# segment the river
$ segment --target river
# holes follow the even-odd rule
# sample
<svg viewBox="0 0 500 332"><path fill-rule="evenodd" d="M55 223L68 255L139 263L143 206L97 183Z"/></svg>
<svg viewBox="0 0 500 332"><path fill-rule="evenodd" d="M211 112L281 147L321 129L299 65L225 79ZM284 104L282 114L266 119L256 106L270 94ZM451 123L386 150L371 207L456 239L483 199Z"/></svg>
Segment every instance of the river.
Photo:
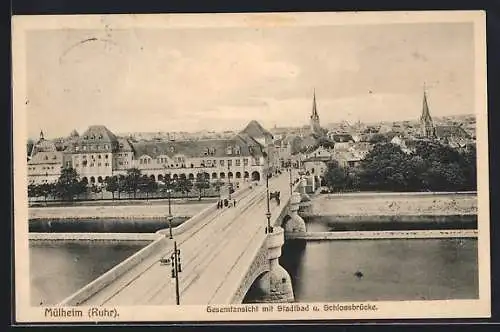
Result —
<svg viewBox="0 0 500 332"><path fill-rule="evenodd" d="M317 302L397 300L433 300L456 299L478 299L478 282L477 239L391 239L389 240L343 240L321 241L288 241L284 246L280 263L291 275L296 302Z"/></svg>
<svg viewBox="0 0 500 332"><path fill-rule="evenodd" d="M30 301L33 306L44 305L50 305L58 303L107 271L148 244L146 240L143 244L122 244L97 242L93 244L73 242L75 243L55 244L48 242L34 244L30 243L29 249L30 253L30 276L31 292Z"/></svg>

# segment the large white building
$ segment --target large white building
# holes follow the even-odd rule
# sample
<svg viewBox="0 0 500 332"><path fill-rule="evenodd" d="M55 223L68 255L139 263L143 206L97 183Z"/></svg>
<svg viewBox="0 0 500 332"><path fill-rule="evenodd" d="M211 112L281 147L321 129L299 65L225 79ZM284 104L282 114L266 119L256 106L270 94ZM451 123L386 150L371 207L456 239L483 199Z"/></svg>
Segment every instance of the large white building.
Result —
<svg viewBox="0 0 500 332"><path fill-rule="evenodd" d="M176 178L183 177L194 180L199 172L211 181L221 180L236 183L244 181L260 181L265 173L278 165L278 154L273 147L273 136L259 125L256 121L252 121L243 131L227 139L221 139L150 141L131 142L115 135L107 128L101 125L90 126L81 136L72 135L66 143L63 151L57 151L55 145L42 137L34 146L28 162L28 183L56 182L63 167L74 167L81 179L91 184L103 183L110 176L125 176L128 169L137 168L142 174L160 182L166 177Z"/></svg>

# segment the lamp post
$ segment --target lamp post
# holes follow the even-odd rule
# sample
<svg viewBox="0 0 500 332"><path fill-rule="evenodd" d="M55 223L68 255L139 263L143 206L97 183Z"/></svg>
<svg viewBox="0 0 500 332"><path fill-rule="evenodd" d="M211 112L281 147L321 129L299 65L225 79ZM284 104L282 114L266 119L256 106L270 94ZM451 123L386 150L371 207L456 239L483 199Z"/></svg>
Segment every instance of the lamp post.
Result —
<svg viewBox="0 0 500 332"><path fill-rule="evenodd" d="M172 228L172 221L173 217L171 211L171 190L169 187L168 192L168 213L169 231L169 238L172 239L173 239Z"/></svg>
<svg viewBox="0 0 500 332"><path fill-rule="evenodd" d="M269 163L267 163L266 178L266 197L267 209L266 213L267 223L267 228L266 226L265 232L266 234L271 233L273 233L273 228L271 225L270 220L271 216L270 207L269 185Z"/></svg>
<svg viewBox="0 0 500 332"><path fill-rule="evenodd" d="M228 160L228 199L230 202L231 198L231 185L230 168L230 163L229 163L230 161Z"/></svg>
<svg viewBox="0 0 500 332"><path fill-rule="evenodd" d="M180 303L179 280L179 273L182 272L181 266L180 251L181 250L177 249L177 244L175 240L174 243L174 251L171 256L172 272L172 276L175 280L176 298L176 304L179 305Z"/></svg>
<svg viewBox="0 0 500 332"><path fill-rule="evenodd" d="M171 264L171 279L175 279L176 299L176 304L179 305L180 303L179 280L179 273L182 272L181 265L180 251L181 250L177 249L177 244L175 240L174 243L174 250L170 257L171 258L161 258L160 260L160 264L162 265L166 265Z"/></svg>

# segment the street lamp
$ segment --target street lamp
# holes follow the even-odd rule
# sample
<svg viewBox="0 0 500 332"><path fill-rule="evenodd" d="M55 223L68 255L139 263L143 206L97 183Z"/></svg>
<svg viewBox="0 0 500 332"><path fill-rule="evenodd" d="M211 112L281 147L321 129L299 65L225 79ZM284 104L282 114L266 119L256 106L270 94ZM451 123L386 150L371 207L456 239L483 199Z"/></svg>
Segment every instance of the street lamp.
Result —
<svg viewBox="0 0 500 332"><path fill-rule="evenodd" d="M176 304L179 305L180 303L179 280L179 273L182 272L181 265L180 255L180 251L181 250L177 249L177 244L175 240L174 243L174 251L172 255L171 254L172 268L172 276L175 280L176 296Z"/></svg>
<svg viewBox="0 0 500 332"><path fill-rule="evenodd" d="M228 199L230 202L231 198L231 185L230 168L230 163L229 163L230 161L228 160Z"/></svg>
<svg viewBox="0 0 500 332"><path fill-rule="evenodd" d="M166 265L171 264L171 278L175 279L176 299L176 304L180 306L180 302L179 279L179 273L182 272L181 265L180 251L181 250L177 249L177 244L175 240L174 243L174 251L171 255L170 258L164 258L160 259L160 264L162 265Z"/></svg>
<svg viewBox="0 0 500 332"><path fill-rule="evenodd" d="M265 232L266 234L271 233L273 233L273 227L271 226L270 219L271 218L270 205L269 185L269 164L267 164L266 177L266 192L267 210L266 214L267 222L267 226L265 230Z"/></svg>
<svg viewBox="0 0 500 332"><path fill-rule="evenodd" d="M169 232L169 238L172 239L173 239L172 228L172 221L173 217L171 211L171 190L169 187L168 192L168 212Z"/></svg>

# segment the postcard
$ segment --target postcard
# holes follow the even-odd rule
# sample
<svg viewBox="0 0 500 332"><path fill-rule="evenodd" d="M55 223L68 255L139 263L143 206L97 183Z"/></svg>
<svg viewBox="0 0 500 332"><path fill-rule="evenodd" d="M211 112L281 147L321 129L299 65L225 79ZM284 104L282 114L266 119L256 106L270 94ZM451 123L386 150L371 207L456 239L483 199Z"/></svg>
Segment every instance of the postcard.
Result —
<svg viewBox="0 0 500 332"><path fill-rule="evenodd" d="M12 24L14 168L15 312L18 323L246 321L441 318L467 318L490 317L490 265L485 13L481 11L366 12L13 16Z"/></svg>

